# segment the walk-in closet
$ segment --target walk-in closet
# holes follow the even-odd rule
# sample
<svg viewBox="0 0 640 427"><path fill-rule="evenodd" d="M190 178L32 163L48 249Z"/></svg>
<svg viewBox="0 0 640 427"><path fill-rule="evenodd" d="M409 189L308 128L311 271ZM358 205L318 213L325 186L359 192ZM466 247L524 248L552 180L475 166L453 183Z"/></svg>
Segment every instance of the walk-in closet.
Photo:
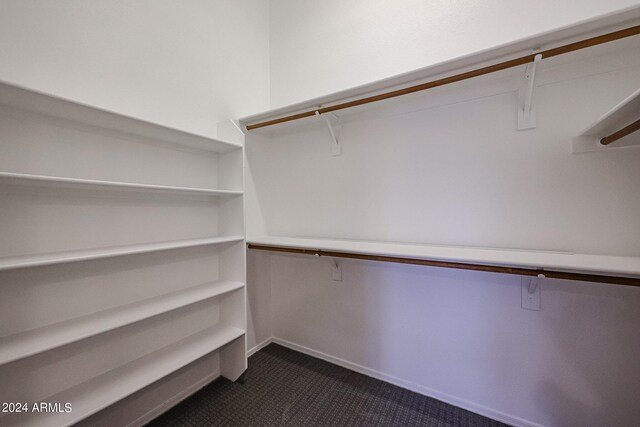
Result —
<svg viewBox="0 0 640 427"><path fill-rule="evenodd" d="M518 426L637 426L640 420L640 211L640 3L636 0L540 1L332 0L189 0L181 2L146 0L0 0L0 426Z"/></svg>

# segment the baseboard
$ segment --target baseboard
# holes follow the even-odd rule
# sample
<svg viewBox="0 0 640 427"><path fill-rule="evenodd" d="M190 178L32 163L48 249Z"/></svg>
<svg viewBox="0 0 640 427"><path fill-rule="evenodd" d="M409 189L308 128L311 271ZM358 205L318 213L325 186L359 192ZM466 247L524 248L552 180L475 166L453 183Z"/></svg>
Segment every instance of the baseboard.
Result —
<svg viewBox="0 0 640 427"><path fill-rule="evenodd" d="M489 408L485 406L472 402L420 385L353 363L343 359L332 356L292 342L275 337L267 341L269 341L308 355L324 360L370 377L375 378L418 393L470 411L501 422L518 427L545 427L539 424ZM258 349L259 345L253 348Z"/></svg>
<svg viewBox="0 0 640 427"><path fill-rule="evenodd" d="M156 418L176 405L185 399L198 391L219 377L221 373L217 372L208 375L187 388L182 390L172 397L149 411L127 425L127 427L139 427L144 425Z"/></svg>
<svg viewBox="0 0 640 427"><path fill-rule="evenodd" d="M253 356L252 355L268 345L272 342L273 342L273 337L269 337L249 350L247 354L247 357Z"/></svg>
<svg viewBox="0 0 640 427"><path fill-rule="evenodd" d="M220 373L214 373L203 378L186 389L181 391L171 398L151 410L127 425L127 427L139 427L144 425L156 418L191 395L198 391L220 376ZM247 356L248 357L270 344L272 341L272 337L269 337L248 351Z"/></svg>

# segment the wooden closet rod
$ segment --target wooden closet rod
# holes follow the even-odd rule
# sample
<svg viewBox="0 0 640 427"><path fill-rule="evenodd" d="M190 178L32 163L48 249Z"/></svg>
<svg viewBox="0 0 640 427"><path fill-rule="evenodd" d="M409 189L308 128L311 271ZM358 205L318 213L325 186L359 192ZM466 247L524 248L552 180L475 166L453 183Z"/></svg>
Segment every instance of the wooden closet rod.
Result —
<svg viewBox="0 0 640 427"><path fill-rule="evenodd" d="M601 139L600 143L604 145L608 145L636 131L640 130L640 119L639 119L627 126L610 135Z"/></svg>
<svg viewBox="0 0 640 427"><path fill-rule="evenodd" d="M640 278L635 278L567 272L539 269L523 268L477 264L446 261L430 260L399 257L362 254L333 251L304 249L288 247L281 247L252 244L248 244L249 249L310 255L375 261L417 265L458 269L490 272L526 276L536 276L542 273L548 278L553 278L578 281L582 281L629 286L640 286Z"/></svg>
<svg viewBox="0 0 640 427"><path fill-rule="evenodd" d="M598 36L539 52L527 55L514 59L436 80L380 94L320 108L267 121L247 125L246 129L251 130L313 116L317 113L322 114L375 102L437 87L522 65L532 62L537 54L541 54L544 59L568 53L617 40L640 34L640 25Z"/></svg>

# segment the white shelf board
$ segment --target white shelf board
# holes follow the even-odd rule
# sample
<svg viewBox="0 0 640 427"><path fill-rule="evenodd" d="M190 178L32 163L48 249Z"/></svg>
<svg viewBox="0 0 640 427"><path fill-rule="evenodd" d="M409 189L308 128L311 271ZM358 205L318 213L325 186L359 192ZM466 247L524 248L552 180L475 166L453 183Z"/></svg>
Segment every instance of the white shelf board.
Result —
<svg viewBox="0 0 640 427"><path fill-rule="evenodd" d="M127 133L143 137L215 152L226 152L241 148L241 144L220 140L132 117L49 94L25 88L5 82L0 82L0 103L9 106L93 126Z"/></svg>
<svg viewBox="0 0 640 427"><path fill-rule="evenodd" d="M16 184L21 185L33 185L55 187L78 188L98 188L129 191L139 191L165 193L174 193L209 196L229 196L242 195L243 191L226 190L186 187L145 184L83 179L62 177L27 174L6 172L0 172L0 183Z"/></svg>
<svg viewBox="0 0 640 427"><path fill-rule="evenodd" d="M177 370L243 336L245 331L231 326L217 325L188 337L125 365L43 400L47 402L71 402L74 410L69 413L44 413L14 414L1 421L3 425L38 426L69 426L134 393Z"/></svg>
<svg viewBox="0 0 640 427"><path fill-rule="evenodd" d="M0 338L0 365L5 364L68 344L146 319L239 289L245 285L241 282L227 281L219 281L204 284L111 309L12 335Z"/></svg>
<svg viewBox="0 0 640 427"><path fill-rule="evenodd" d="M600 145L601 139L625 127L640 118L640 88L623 100L575 137L572 142L572 149L573 153L605 150L632 146L636 146L640 147L640 135L636 133L628 136L607 146Z"/></svg>
<svg viewBox="0 0 640 427"><path fill-rule="evenodd" d="M212 245L233 242L238 242L243 240L243 236L226 236L222 237L217 237L198 239L193 239L165 242L92 249L60 252L43 254L0 258L0 270L5 270L65 263L97 259L153 252L185 248Z"/></svg>
<svg viewBox="0 0 640 427"><path fill-rule="evenodd" d="M630 257L599 255L579 254L574 253L473 247L429 245L332 239L279 237L270 236L248 238L247 243L259 245L342 252L372 255L478 264L553 270L571 272L640 277L640 257Z"/></svg>

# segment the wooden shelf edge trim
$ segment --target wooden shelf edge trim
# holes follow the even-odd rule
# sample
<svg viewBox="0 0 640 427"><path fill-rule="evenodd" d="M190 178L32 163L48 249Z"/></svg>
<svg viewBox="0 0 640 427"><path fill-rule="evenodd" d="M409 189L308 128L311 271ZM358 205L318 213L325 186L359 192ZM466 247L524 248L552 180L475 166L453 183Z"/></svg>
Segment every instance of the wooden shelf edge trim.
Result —
<svg viewBox="0 0 640 427"><path fill-rule="evenodd" d="M640 287L640 278L636 278L557 271L553 270L524 268L445 261L376 255L333 251L295 248L253 244L249 243L248 249L276 252L280 252L353 259L427 266L489 272L526 276L535 276L542 274L549 278L591 282L618 285Z"/></svg>
<svg viewBox="0 0 640 427"><path fill-rule="evenodd" d="M533 62L536 55L540 54L544 59L580 50L586 48L622 39L640 34L640 24L628 28L557 47L534 53L447 77L371 96L361 98L328 106L320 107L314 110L302 112L261 122L246 125L247 131L314 116L318 113L322 114L362 105L413 93L469 79Z"/></svg>

